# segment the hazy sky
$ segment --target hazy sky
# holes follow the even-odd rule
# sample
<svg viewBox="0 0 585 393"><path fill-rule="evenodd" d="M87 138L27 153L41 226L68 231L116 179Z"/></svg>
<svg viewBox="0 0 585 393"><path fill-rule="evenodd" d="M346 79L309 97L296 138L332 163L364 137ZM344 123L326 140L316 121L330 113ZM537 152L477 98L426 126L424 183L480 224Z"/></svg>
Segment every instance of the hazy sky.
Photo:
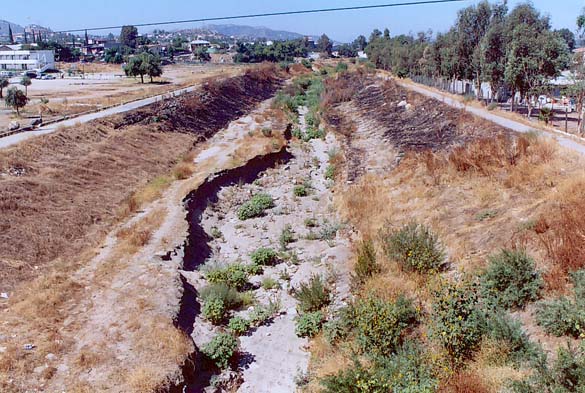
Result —
<svg viewBox="0 0 585 393"><path fill-rule="evenodd" d="M296 10L361 5L396 3L404 0L300 0L290 1L246 0L217 0L213 1L189 0L55 0L36 0L20 1L0 0L4 4L0 5L0 18L23 25L38 24L57 30L173 20L235 15L240 14ZM324 33L337 40L348 41L360 34L368 35L374 29L388 27L393 35L430 29L434 31L445 31L453 22L459 9L472 4L477 4L480 0L470 0L448 4L422 5L358 11L346 11L322 14L270 17L231 21L226 23L261 26L313 35ZM574 31L577 14L585 5L585 0L533 0L533 4L543 13L550 15L554 28L568 27ZM525 1L521 0L508 0L510 7ZM162 27L169 30L181 27L194 27L198 25Z"/></svg>

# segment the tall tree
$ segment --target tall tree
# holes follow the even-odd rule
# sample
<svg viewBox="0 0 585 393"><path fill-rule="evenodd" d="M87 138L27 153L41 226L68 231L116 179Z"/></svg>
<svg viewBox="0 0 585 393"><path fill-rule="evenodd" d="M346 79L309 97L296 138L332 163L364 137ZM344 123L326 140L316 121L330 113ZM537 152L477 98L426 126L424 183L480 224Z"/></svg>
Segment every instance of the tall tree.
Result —
<svg viewBox="0 0 585 393"><path fill-rule="evenodd" d="M84 45L87 46L89 45L89 41L88 34L87 30L85 30L84 39Z"/></svg>
<svg viewBox="0 0 585 393"><path fill-rule="evenodd" d="M352 45L355 49L359 51L363 51L367 45L367 41L365 36L361 35L360 35L353 41Z"/></svg>
<svg viewBox="0 0 585 393"><path fill-rule="evenodd" d="M127 25L122 27L120 37L120 43L131 48L136 48L138 34L138 30L135 26Z"/></svg>
<svg viewBox="0 0 585 393"><path fill-rule="evenodd" d="M576 41L575 36L573 32L567 28L564 28L554 31L558 36L564 40L567 45L569 50L572 51L575 49L576 45Z"/></svg>
<svg viewBox="0 0 585 393"><path fill-rule="evenodd" d="M504 76L506 56L506 46L504 34L504 27L502 22L497 22L492 25L486 33L480 44L481 51L480 58L482 81L489 82L492 95L492 101L496 98L498 93L504 82Z"/></svg>
<svg viewBox="0 0 585 393"><path fill-rule="evenodd" d="M10 24L8 24L8 36L10 44L14 44L15 43L12 29Z"/></svg>
<svg viewBox="0 0 585 393"><path fill-rule="evenodd" d="M1 79L0 77L0 98L3 98L3 89L9 86L9 80L6 78L2 77Z"/></svg>
<svg viewBox="0 0 585 393"><path fill-rule="evenodd" d="M333 44L329 38L326 34L323 34L319 39L317 43L317 48L320 52L329 56L331 55L332 51Z"/></svg>
<svg viewBox="0 0 585 393"><path fill-rule="evenodd" d="M17 115L21 115L20 114L19 110L25 106L28 102L28 98L21 90L16 87L8 88L7 94L5 100L6 105L13 108L17 113Z"/></svg>

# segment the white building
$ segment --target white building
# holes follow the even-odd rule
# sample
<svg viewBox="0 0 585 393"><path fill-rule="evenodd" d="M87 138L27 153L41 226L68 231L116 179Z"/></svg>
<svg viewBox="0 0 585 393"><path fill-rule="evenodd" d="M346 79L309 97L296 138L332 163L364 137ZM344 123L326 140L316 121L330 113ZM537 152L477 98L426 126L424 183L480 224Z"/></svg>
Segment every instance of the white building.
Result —
<svg viewBox="0 0 585 393"><path fill-rule="evenodd" d="M43 72L49 69L55 69L54 51L50 50L21 50L21 45L4 45L0 47L0 71L32 71Z"/></svg>

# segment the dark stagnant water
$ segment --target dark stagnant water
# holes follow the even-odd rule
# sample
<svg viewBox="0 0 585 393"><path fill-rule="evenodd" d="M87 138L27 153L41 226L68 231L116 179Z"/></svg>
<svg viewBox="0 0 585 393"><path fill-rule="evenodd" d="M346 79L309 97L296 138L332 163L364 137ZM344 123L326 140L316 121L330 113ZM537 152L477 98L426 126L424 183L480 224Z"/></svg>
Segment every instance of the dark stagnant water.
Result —
<svg viewBox="0 0 585 393"><path fill-rule="evenodd" d="M189 233L184 246L183 270L193 271L203 264L211 255L211 250L209 243L212 239L203 229L201 225L202 215L208 205L218 201L218 194L223 188L233 186L237 184L248 184L257 179L262 172L279 164L288 162L293 156L287 150L285 145L280 151L253 158L244 165L233 169L225 170L207 178L204 183L195 190L188 194L184 201L188 211L187 217L189 228ZM170 386L169 393L191 393L202 392L205 387L209 386L210 379L217 371L206 362L197 349L185 362L182 367L183 383ZM195 319L200 312L201 307L197 299L197 292L193 286L189 284L185 278L181 276L184 289L178 314L174 321L175 325L189 335L192 333Z"/></svg>

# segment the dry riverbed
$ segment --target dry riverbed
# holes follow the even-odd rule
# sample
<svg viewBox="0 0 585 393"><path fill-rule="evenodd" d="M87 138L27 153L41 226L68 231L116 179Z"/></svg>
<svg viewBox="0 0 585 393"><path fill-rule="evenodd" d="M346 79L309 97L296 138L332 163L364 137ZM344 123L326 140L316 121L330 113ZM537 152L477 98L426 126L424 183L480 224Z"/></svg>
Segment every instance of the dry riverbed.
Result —
<svg viewBox="0 0 585 393"><path fill-rule="evenodd" d="M295 139L288 145L289 159L260 173L253 182L236 184L221 188L217 194L217 201L209 204L202 214L200 225L208 236L209 257L202 267L182 273L198 293L207 286L206 269L219 266L224 267L234 264L251 265L251 253L260 248L274 249L278 254L278 262L272 266L266 266L261 274L251 274L246 288L255 300L229 315L250 319L258 309L271 309L271 317L264 322L252 327L239 338L239 358L232 370L205 376L190 387L195 391L208 384L207 392L237 387L240 392L295 392L297 376L305 374L309 365L308 339L299 337L296 332L297 301L293 295L295 289L318 274L330 285L332 301L330 311L345 303L350 292L348 259L350 253L349 242L343 235L346 231L333 209L332 181L325 178L329 157L340 149L333 134L329 134L324 140L314 139L307 142ZM242 220L238 216L238 208L257 193L267 193L274 199L274 207L265 211L264 216ZM200 313L195 318L191 335L197 347L202 349L218 332L227 331L225 327L213 325ZM299 195L298 188L303 187L307 195ZM301 114L299 126L304 127L304 119Z"/></svg>

